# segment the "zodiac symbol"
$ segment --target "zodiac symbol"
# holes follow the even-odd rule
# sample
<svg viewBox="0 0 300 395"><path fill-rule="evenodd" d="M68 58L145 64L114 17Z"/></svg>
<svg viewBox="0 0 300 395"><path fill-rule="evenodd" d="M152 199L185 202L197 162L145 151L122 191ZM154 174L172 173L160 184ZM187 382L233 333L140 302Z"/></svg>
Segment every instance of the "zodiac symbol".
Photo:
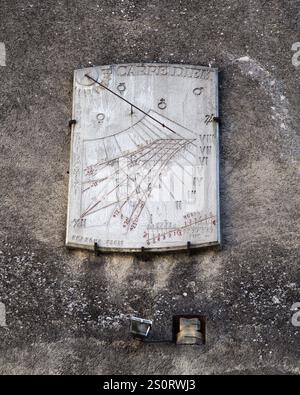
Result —
<svg viewBox="0 0 300 395"><path fill-rule="evenodd" d="M195 88L193 91L194 95L199 96L200 96L204 88L202 87L198 87L200 88Z"/></svg>
<svg viewBox="0 0 300 395"><path fill-rule="evenodd" d="M105 114L101 113L100 113L96 115L98 122L98 123L102 123L103 122L105 118Z"/></svg>
<svg viewBox="0 0 300 395"><path fill-rule="evenodd" d="M205 121L204 121L207 126L208 124L213 122L215 117L214 114L207 114L209 115L205 115Z"/></svg>
<svg viewBox="0 0 300 395"><path fill-rule="evenodd" d="M166 109L167 107L166 100L162 98L158 104L158 107L162 110Z"/></svg>
<svg viewBox="0 0 300 395"><path fill-rule="evenodd" d="M120 83L117 87L118 91L122 94L126 91L126 84L124 83Z"/></svg>
<svg viewBox="0 0 300 395"><path fill-rule="evenodd" d="M95 84L96 83L92 80L98 80L99 75L97 70L95 69L93 69L88 72L88 74L89 76L93 78L93 79L87 77L86 74L87 74L85 70L78 72L76 79L78 84L82 85L87 87Z"/></svg>

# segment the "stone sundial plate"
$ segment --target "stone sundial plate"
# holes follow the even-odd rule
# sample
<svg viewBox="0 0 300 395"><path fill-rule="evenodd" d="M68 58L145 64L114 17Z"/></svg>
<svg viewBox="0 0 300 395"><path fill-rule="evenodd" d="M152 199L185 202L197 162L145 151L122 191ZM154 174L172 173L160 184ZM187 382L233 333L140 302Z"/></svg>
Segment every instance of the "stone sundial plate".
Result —
<svg viewBox="0 0 300 395"><path fill-rule="evenodd" d="M217 120L218 114L218 73L216 69L198 66L163 64L122 64L96 67L78 70L74 72L73 118L77 122L72 127L71 154L67 230L66 244L70 247L93 249L96 242L100 249L129 252L140 251L143 247L150 251L168 251L219 244L220 239L219 190L219 133Z"/></svg>

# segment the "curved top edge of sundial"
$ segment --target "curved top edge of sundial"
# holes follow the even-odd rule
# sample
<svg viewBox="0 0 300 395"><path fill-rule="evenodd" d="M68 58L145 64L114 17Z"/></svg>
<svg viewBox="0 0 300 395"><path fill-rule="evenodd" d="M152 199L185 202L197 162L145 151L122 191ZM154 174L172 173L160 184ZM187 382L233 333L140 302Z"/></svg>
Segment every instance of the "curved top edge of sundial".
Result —
<svg viewBox="0 0 300 395"><path fill-rule="evenodd" d="M146 62L139 62L141 63L135 62L137 63L117 63L98 65L94 65L92 66L75 69L74 72L85 70L89 70L97 68L114 67L120 67L137 66L141 67L146 66L150 66L169 67L183 67L192 68L200 70L204 70L208 71L209 70L213 72L218 72L218 68L214 67L199 65L190 64L178 63L172 63Z"/></svg>

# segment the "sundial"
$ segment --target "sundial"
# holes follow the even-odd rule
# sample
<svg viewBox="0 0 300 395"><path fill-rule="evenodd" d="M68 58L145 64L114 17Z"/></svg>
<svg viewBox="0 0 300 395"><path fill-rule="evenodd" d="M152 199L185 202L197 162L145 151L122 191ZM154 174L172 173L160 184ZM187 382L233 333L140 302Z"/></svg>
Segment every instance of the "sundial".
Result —
<svg viewBox="0 0 300 395"><path fill-rule="evenodd" d="M70 247L93 249L96 243L99 249L133 252L142 250L157 251L177 250L218 244L220 240L219 188L218 74L216 69L198 66L163 64L121 64L80 69L74 72L73 117L71 150L68 212L66 245Z"/></svg>

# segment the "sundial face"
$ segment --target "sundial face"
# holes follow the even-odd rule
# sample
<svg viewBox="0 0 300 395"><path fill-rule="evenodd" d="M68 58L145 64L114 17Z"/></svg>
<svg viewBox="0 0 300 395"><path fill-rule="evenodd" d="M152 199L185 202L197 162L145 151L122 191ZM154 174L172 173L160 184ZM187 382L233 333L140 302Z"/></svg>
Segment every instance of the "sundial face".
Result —
<svg viewBox="0 0 300 395"><path fill-rule="evenodd" d="M124 64L89 68L74 71L73 116L77 123L72 127L70 178L67 232L67 246L93 249L95 243L103 250L139 251L143 248L154 251L183 249L218 244L220 240L218 173L218 111L218 75L216 69L195 66L162 64Z"/></svg>

